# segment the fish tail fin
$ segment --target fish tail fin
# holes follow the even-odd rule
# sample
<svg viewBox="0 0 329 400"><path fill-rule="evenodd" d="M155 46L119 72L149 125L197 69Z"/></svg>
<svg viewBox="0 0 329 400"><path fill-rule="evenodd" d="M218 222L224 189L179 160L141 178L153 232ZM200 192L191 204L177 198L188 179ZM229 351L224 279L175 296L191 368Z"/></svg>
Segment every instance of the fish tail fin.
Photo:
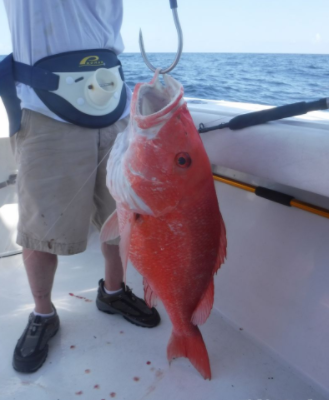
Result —
<svg viewBox="0 0 329 400"><path fill-rule="evenodd" d="M167 347L167 356L169 363L175 358L181 357L185 357L189 359L192 364L202 376L206 379L211 379L211 372L209 359L207 350L200 331L197 326L193 326L193 331L188 335L180 335L173 331Z"/></svg>

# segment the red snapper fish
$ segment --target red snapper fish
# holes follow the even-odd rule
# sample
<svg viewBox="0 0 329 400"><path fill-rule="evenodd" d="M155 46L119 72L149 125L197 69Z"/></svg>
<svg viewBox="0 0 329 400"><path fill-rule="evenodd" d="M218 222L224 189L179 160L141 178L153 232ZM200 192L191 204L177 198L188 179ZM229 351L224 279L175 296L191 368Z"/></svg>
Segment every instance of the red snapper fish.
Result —
<svg viewBox="0 0 329 400"><path fill-rule="evenodd" d="M118 135L108 162L107 185L117 204L117 211L112 214L102 228L101 242L120 236L120 252L125 272L128 258L144 278L144 299L151 308L159 296L171 320L173 328L167 349L168 360L178 357L187 357L205 379L212 379L208 354L198 326L206 321L212 309L214 298L214 275L224 261L227 246L225 226L219 209L209 160L183 97L183 86L170 76L164 75L165 86L160 82L158 70L151 82L136 84L131 105L131 118L127 129Z"/></svg>

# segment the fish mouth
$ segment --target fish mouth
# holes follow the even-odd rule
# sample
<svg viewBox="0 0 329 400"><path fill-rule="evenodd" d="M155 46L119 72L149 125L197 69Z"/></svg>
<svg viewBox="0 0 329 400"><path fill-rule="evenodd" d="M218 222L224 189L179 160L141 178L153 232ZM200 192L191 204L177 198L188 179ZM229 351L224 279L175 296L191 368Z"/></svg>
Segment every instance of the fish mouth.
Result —
<svg viewBox="0 0 329 400"><path fill-rule="evenodd" d="M141 84L136 92L133 96L132 109L134 114L134 118L140 128L147 129L166 122L177 109L185 103L183 96L184 92L183 87L180 83L167 74L163 75L164 86L160 80L159 71L158 69L150 83Z"/></svg>
<svg viewBox="0 0 329 400"><path fill-rule="evenodd" d="M173 78L168 75L163 76L164 85L159 78L159 70L157 70L151 82L147 83L138 84L134 92L131 107L131 118L128 126L125 131L119 134L115 142L111 152L107 168L107 185L112 195L117 202L125 204L134 212L145 215L155 215L156 210L152 210L145 200L138 196L134 190L130 181L129 175L138 177L147 182L150 180L141 173L142 172L134 170L128 158L134 156L130 151L130 146L141 136L148 140L155 138L162 127L180 107L184 105L185 101L183 97L184 92L181 84ZM163 190L162 182L152 178L151 190L159 191Z"/></svg>
<svg viewBox="0 0 329 400"><path fill-rule="evenodd" d="M158 80L155 85L151 86L152 85L146 85L141 88L139 92L138 101L138 106L137 111L140 116L147 116L158 113L161 110L166 108L170 103L172 99L170 95L167 91L163 90L163 87Z"/></svg>

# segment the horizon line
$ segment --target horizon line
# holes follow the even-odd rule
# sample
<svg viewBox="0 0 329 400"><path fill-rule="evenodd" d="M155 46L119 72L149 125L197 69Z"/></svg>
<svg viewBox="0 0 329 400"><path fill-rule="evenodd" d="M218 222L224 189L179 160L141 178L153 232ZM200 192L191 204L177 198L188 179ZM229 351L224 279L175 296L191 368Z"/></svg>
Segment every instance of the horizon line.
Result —
<svg viewBox="0 0 329 400"><path fill-rule="evenodd" d="M248 52L242 52L236 51L238 52L230 51L188 51L184 52L183 50L182 54L260 54L287 55L329 55L329 51L328 53L314 53L308 52L310 53L292 52L252 52L254 51ZM158 51L151 51L147 53L150 54L176 54L176 52ZM141 54L140 51L123 51L123 52L119 54L119 56L125 54ZM3 54L0 54L0 56L6 56L10 54L11 54L11 52Z"/></svg>
<svg viewBox="0 0 329 400"><path fill-rule="evenodd" d="M329 51L328 53L314 53L308 52L310 53L292 52L252 52L254 51L248 52L242 52L236 51L238 52L228 51L183 51L182 54L287 54L296 55L294 54L301 55L329 55ZM149 51L148 54L176 54L176 52L158 51ZM127 53L132 54L141 54L140 51L125 51L119 54L119 55Z"/></svg>

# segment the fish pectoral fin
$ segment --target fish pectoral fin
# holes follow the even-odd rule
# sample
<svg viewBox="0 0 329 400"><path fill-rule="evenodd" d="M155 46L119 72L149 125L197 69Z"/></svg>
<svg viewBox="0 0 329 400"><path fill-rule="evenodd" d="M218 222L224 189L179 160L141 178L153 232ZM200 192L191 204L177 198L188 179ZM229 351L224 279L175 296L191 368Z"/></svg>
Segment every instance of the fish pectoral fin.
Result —
<svg viewBox="0 0 329 400"><path fill-rule="evenodd" d="M144 292L144 299L147 305L151 308L156 306L157 304L157 296L156 294L151 287L145 277L143 278Z"/></svg>
<svg viewBox="0 0 329 400"><path fill-rule="evenodd" d="M115 210L108 218L104 224L103 225L101 230L100 237L101 243L107 242L111 240L113 240L120 236L119 227L119 225L117 211Z"/></svg>
<svg viewBox="0 0 329 400"><path fill-rule="evenodd" d="M205 323L209 316L212 308L213 307L214 297L214 282L213 277L207 289L202 297L193 313L191 320L191 322L195 325L201 325Z"/></svg>

